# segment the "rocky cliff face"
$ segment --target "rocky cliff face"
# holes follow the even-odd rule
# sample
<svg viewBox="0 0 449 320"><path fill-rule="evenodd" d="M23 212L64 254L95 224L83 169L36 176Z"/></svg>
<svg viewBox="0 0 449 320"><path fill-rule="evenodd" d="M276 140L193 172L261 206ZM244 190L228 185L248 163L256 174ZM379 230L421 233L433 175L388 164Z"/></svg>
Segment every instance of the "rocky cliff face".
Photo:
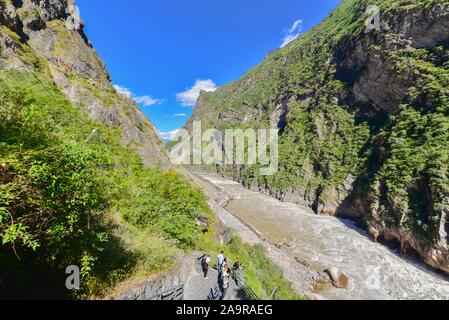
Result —
<svg viewBox="0 0 449 320"><path fill-rule="evenodd" d="M235 127L276 127L280 129L280 168L276 176L260 177L256 167L238 166L226 168L228 174L251 188L268 193L282 200L309 205L318 213L350 217L359 220L376 240L398 245L404 253L418 254L429 266L449 272L448 220L449 206L449 90L449 1L414 1L388 0L378 1L346 0L321 24L286 47L271 54L260 64L238 81L229 84L212 93L203 93L187 128L196 120L206 122L202 126ZM369 4L376 4L380 11L380 29L368 31L366 10Z"/></svg>
<svg viewBox="0 0 449 320"><path fill-rule="evenodd" d="M99 120L109 125L119 127L122 131L122 144L136 148L141 155L144 163L149 166L168 166L169 162L164 146L154 127L142 113L134 101L116 92L112 85L111 79L105 66L93 47L83 29L82 23L77 27L71 6L74 1L70 0L0 0L0 68L9 68L33 72L42 77L50 78L66 95L72 103L88 113L92 119Z"/></svg>

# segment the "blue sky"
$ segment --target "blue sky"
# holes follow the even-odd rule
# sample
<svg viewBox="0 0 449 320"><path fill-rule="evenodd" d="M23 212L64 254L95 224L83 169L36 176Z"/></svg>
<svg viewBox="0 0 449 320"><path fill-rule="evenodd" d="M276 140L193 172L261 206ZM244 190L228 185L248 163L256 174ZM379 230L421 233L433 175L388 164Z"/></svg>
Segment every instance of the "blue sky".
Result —
<svg viewBox="0 0 449 320"><path fill-rule="evenodd" d="M230 81L239 79L245 72L262 61L268 52L295 38L300 33L306 31L324 19L341 0L228 0L224 1L180 0L77 0L82 19L86 25L86 32L109 69L114 83L124 93L134 97L144 112L156 126L160 132L169 132L182 127L193 110L193 106L199 89L212 90Z"/></svg>

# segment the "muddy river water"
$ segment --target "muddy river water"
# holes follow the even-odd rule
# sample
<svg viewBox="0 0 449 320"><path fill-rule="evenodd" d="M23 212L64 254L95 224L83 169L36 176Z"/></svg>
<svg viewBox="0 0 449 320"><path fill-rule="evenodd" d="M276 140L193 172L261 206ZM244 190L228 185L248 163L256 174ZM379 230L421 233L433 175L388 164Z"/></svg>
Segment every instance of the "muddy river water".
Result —
<svg viewBox="0 0 449 320"><path fill-rule="evenodd" d="M349 282L346 289L340 289L330 288L320 293L324 298L333 299L449 299L449 280L428 269L419 263L408 261L386 247L371 241L364 231L357 228L352 222L331 217L314 215L309 208L282 202L260 193L250 191L235 182L210 175L203 175L204 179L222 190L230 200L226 208L230 213L255 230L264 238L271 242L279 245L290 254L309 264L312 269L319 271L334 267L349 277Z"/></svg>

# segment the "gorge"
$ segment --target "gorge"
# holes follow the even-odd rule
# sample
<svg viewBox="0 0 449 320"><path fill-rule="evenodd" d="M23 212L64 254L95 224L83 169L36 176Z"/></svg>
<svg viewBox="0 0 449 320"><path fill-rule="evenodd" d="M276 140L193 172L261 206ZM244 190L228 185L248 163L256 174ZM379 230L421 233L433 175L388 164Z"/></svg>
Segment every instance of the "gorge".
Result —
<svg viewBox="0 0 449 320"><path fill-rule="evenodd" d="M447 1L407 1L395 0L373 1L345 0L323 22L288 45L269 54L263 62L248 72L239 80L220 87L216 92L203 92L186 127L190 131L193 121L202 121L204 127L218 128L279 128L279 171L273 176L259 176L257 166L228 166L223 170L226 176L239 182L251 190L264 192L280 200L308 206L316 213L353 219L377 241L399 247L403 255L417 255L429 266L447 273L449 269L448 232L448 159L449 135L448 126L448 73L449 9ZM378 30L366 27L368 5L376 6L380 13Z"/></svg>
<svg viewBox="0 0 449 320"><path fill-rule="evenodd" d="M343 0L323 22L281 48L271 51L261 63L236 80L214 90L202 91L191 116L184 128L191 134L198 121L204 130L270 130L278 133L279 153L275 173L263 174L263 164L215 163L191 166L172 163L169 155L175 143L164 144L157 130L131 96L117 90L106 67L86 33L82 21L74 24L74 0L0 0L0 299L96 299L120 297L120 288L132 288L151 280L151 296L157 289L157 280L175 271L192 252L207 252L215 255L223 250L231 261L247 264L246 279L260 299L340 299L449 300L449 33L449 0ZM66 266L79 266L82 290L72 292L63 287ZM378 9L379 28L367 27L373 6Z"/></svg>

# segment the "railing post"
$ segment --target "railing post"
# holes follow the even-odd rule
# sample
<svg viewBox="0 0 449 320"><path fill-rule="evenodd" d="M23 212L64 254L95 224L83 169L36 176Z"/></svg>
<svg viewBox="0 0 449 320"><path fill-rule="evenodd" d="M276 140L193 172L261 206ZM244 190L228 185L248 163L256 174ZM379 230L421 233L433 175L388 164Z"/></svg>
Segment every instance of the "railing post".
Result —
<svg viewBox="0 0 449 320"><path fill-rule="evenodd" d="M278 288L275 288L272 292L271 297L270 295L270 300L274 300L273 299L278 292Z"/></svg>
<svg viewBox="0 0 449 320"><path fill-rule="evenodd" d="M156 291L156 298L157 296L156 300L162 300L162 293L163 293L161 288L158 288Z"/></svg>
<svg viewBox="0 0 449 320"><path fill-rule="evenodd" d="M235 275L239 289L240 289L244 292L245 296L246 297L252 300L260 300L251 288L247 286L245 278L243 271L239 270L235 270Z"/></svg>

